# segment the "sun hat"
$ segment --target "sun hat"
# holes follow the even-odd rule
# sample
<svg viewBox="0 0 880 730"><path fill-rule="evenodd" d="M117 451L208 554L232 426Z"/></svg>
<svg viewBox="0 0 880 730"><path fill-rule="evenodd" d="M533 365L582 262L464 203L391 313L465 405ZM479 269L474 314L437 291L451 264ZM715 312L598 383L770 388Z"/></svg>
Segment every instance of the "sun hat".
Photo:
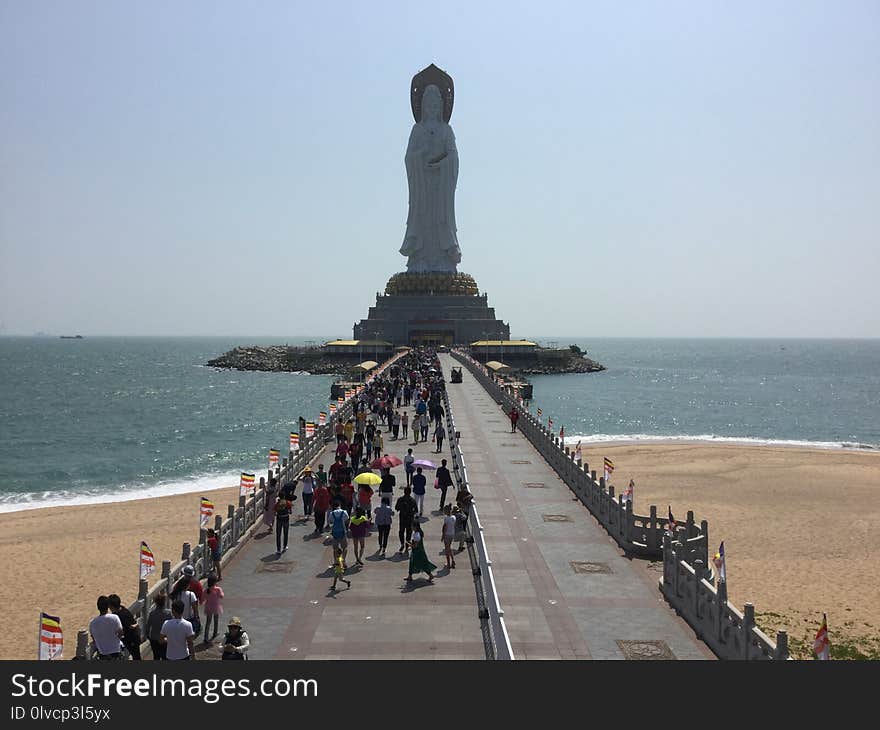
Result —
<svg viewBox="0 0 880 730"><path fill-rule="evenodd" d="M228 626L235 626L240 627L242 626L241 621L239 617L232 617L228 623Z"/></svg>
<svg viewBox="0 0 880 730"><path fill-rule="evenodd" d="M195 571L193 567L194 566L188 565L183 568L183 574L189 576L193 576Z"/></svg>
<svg viewBox="0 0 880 730"><path fill-rule="evenodd" d="M311 467L307 466L306 466L304 470L304 473L311 473L312 471Z"/></svg>

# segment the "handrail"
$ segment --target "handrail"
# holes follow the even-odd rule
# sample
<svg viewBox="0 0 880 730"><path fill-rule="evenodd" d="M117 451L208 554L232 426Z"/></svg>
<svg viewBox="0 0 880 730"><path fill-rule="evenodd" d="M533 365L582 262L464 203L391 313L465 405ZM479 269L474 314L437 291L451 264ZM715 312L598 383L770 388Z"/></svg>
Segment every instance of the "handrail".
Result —
<svg viewBox="0 0 880 730"><path fill-rule="evenodd" d="M494 577L492 563L483 533L484 529L480 520L475 498L470 505L467 529L469 536L468 545L474 549L471 558L473 572L479 586L478 599L481 620L485 620L488 631L488 643L492 659L509 661L515 659L505 621L504 614ZM444 388L443 395L447 425L448 439L455 477L458 489L466 488L470 491L466 466L455 426L454 418L449 401L448 393Z"/></svg>

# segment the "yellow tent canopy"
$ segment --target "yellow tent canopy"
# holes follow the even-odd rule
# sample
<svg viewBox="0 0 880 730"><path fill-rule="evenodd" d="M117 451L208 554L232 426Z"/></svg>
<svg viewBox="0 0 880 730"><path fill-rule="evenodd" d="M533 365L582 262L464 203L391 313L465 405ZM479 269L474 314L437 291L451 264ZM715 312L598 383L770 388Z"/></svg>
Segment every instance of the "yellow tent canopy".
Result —
<svg viewBox="0 0 880 730"><path fill-rule="evenodd" d="M353 371L361 372L365 373L377 367L379 364L375 361L365 361L360 363L352 368Z"/></svg>
<svg viewBox="0 0 880 730"><path fill-rule="evenodd" d="M496 372L501 372L510 371L511 367L503 363L494 360L486 362L486 367Z"/></svg>

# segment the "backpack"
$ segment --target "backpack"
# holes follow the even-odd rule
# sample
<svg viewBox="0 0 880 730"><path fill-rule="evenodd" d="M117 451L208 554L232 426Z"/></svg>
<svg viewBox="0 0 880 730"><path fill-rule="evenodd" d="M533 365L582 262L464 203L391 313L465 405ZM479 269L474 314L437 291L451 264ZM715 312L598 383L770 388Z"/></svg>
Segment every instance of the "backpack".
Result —
<svg viewBox="0 0 880 730"><path fill-rule="evenodd" d="M331 513L332 519L332 527L331 534L333 538L340 539L346 536L346 529L344 519L346 512L340 508L340 509L335 510Z"/></svg>

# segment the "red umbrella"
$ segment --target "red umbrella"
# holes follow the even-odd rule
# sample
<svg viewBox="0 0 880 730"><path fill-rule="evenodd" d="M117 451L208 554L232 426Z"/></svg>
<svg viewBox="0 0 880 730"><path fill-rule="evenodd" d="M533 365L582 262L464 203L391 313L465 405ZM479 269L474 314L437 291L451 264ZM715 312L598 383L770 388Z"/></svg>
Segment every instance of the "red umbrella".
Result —
<svg viewBox="0 0 880 730"><path fill-rule="evenodd" d="M386 455L378 459L373 460L370 465L371 469L393 468L402 464L402 460L392 455L387 455Z"/></svg>

